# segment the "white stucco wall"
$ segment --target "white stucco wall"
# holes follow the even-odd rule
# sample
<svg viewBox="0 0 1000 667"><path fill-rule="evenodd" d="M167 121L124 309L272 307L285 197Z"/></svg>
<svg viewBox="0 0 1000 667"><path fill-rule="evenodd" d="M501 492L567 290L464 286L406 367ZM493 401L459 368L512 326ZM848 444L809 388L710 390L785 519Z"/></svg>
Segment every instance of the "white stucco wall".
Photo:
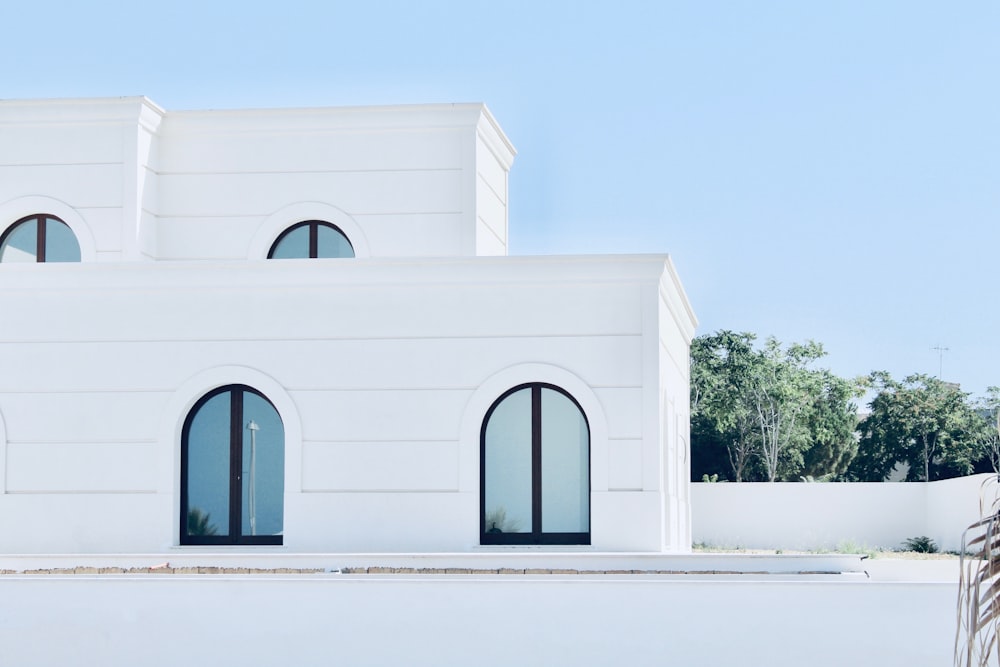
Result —
<svg viewBox="0 0 1000 667"><path fill-rule="evenodd" d="M477 258L465 260L325 260L0 266L0 310L24 314L0 324L0 408L6 428L4 494L0 496L0 531L16 552L148 552L166 549L177 542L180 430L190 406L214 386L244 383L264 393L276 405L286 427L285 546L292 551L462 551L479 544L479 430L487 408L503 391L524 382L552 382L569 392L583 406L591 426L591 501L593 549L686 550L664 513L686 502L686 487L664 485L661 475L645 470L651 458L657 472L667 458L659 418L648 419L642 405L679 404L688 395L685 376L649 373L648 353L661 346L656 323L673 321L657 295L664 275L673 272L662 256L609 258ZM689 331L690 321L672 326Z"/></svg>
<svg viewBox="0 0 1000 667"><path fill-rule="evenodd" d="M285 425L284 546L288 551L463 551L479 543L479 437L485 412L502 393L521 383L548 382L568 391L584 410L591 429L590 498L592 550L686 551L690 547L686 475L687 353L696 322L666 255L576 258L507 258L508 170L515 151L483 104L326 109L167 111L139 97L96 100L0 101L0 235L22 216L45 213L66 221L80 242L81 263L0 265L0 473L0 530L6 551L29 553L157 552L177 546L179 520L179 451L183 421L198 399L217 387L245 383L267 396ZM333 223L351 239L357 257L349 260L265 260L273 241L292 224L315 219Z"/></svg>
<svg viewBox="0 0 1000 667"><path fill-rule="evenodd" d="M848 542L859 547L898 549L907 538L930 536L942 550L959 550L963 530L980 517L980 492L982 485L992 475L977 475L927 483L727 483L691 485L693 541L713 546L770 549L834 549Z"/></svg>
<svg viewBox="0 0 1000 667"><path fill-rule="evenodd" d="M144 97L84 100L0 101L0 228L24 215L46 212L61 216L80 238L85 261L228 259L263 258L280 230L304 219L327 219L342 227L362 256L389 257L503 255L507 253L507 177L515 152L484 104L464 104L350 108L166 112ZM45 197L51 204L39 209L41 202L23 202L28 197Z"/></svg>

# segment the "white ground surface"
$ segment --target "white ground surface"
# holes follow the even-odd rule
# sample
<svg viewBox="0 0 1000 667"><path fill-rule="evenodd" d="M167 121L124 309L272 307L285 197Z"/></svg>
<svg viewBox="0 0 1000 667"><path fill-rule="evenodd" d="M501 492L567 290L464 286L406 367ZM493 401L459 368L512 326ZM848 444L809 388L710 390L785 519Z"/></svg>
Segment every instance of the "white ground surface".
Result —
<svg viewBox="0 0 1000 667"><path fill-rule="evenodd" d="M103 665L331 665L623 665L948 665L953 640L957 561L856 560L867 570L835 575L750 574L735 575L614 575L256 574L148 574L0 575L0 665L98 664ZM746 557L747 571L764 561Z"/></svg>

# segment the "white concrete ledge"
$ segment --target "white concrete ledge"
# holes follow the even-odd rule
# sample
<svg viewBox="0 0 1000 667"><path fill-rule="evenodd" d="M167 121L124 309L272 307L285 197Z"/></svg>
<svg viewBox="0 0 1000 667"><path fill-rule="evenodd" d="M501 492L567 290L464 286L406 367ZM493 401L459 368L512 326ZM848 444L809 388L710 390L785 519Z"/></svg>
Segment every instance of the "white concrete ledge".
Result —
<svg viewBox="0 0 1000 667"><path fill-rule="evenodd" d="M323 572L434 574L542 574L571 574L728 575L801 575L864 574L866 565L862 556L843 554L800 554L778 555L756 554L659 554L505 549L480 553L408 554L358 553L296 554L277 547L222 552L209 548L179 547L161 554L65 554L0 556L0 570L9 574L43 571L68 574L80 568L81 573L96 574L95 569L139 570L149 568L170 571L205 568Z"/></svg>

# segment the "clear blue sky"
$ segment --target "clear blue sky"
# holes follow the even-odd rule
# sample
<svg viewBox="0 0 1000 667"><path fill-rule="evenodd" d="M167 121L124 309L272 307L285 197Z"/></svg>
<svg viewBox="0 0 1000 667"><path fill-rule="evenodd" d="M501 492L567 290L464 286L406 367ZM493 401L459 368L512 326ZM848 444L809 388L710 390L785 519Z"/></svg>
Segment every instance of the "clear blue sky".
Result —
<svg viewBox="0 0 1000 667"><path fill-rule="evenodd" d="M0 98L146 95L167 109L486 101L519 151L510 179L511 253L670 252L705 333L726 327L791 340L817 339L827 347L826 365L845 376L882 368L896 375L938 372L937 344L945 347L942 376L977 394L1000 381L997 347L1000 330L1000 3L990 0L955 3L907 1L613 2L316 2L284 1L59 2L5 3L0 12Z"/></svg>

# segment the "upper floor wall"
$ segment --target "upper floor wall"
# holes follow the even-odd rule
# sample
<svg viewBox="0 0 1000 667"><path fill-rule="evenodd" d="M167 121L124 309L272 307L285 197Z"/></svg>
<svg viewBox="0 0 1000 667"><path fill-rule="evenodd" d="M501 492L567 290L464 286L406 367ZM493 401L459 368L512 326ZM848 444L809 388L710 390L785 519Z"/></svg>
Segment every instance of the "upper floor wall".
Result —
<svg viewBox="0 0 1000 667"><path fill-rule="evenodd" d="M144 97L76 100L0 101L0 234L25 215L51 214L66 222L80 241L82 261L236 259L263 258L284 229L308 219L333 223L348 237L358 257L452 257L507 254L507 177L515 151L483 104L304 109L166 112Z"/></svg>

